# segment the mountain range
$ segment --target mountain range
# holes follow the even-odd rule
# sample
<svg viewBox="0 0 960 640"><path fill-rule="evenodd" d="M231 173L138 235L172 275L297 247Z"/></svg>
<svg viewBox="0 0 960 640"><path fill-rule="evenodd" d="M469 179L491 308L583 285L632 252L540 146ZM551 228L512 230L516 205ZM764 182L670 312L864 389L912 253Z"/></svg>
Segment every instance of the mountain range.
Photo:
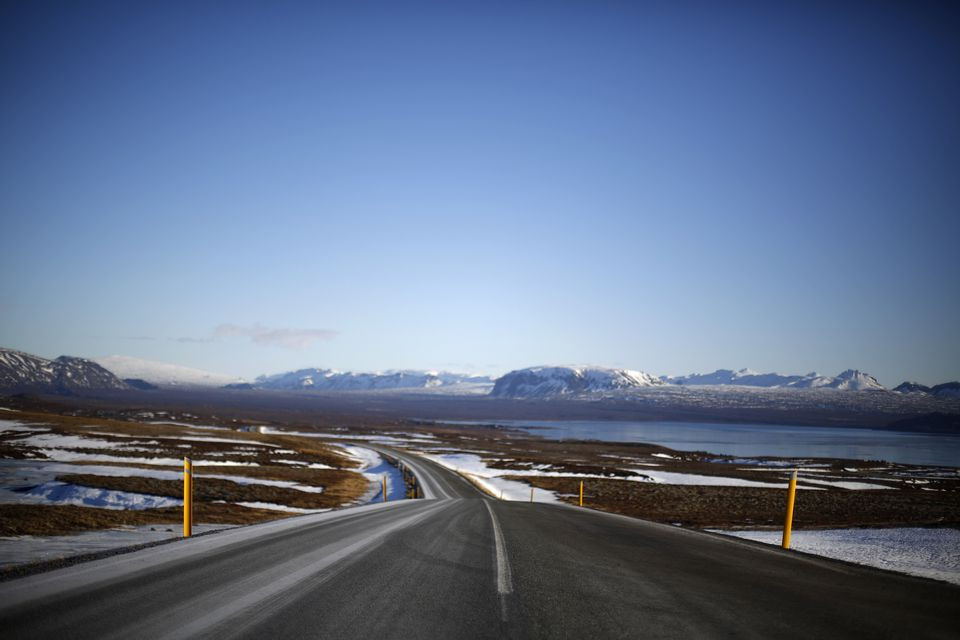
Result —
<svg viewBox="0 0 960 640"><path fill-rule="evenodd" d="M705 374L658 378L642 371L594 366L540 366L515 370L495 379L488 376L435 371L393 370L374 372L347 372L330 369L310 368L258 377L250 383L238 377L170 364L122 356L113 356L92 360L64 356L51 360L15 350L0 348L0 392L9 393L33 392L66 394L100 390L149 390L156 387L173 388L195 387L300 391L423 391L459 394L487 394L501 398L591 397L674 386L699 387L732 387L782 389L831 389L841 391L887 391L872 375L851 369L832 377L814 373L795 375L724 369ZM960 382L951 382L930 387L910 382L905 382L891 390L900 394L926 395L936 397L960 397Z"/></svg>
<svg viewBox="0 0 960 640"><path fill-rule="evenodd" d="M381 372L343 372L330 369L307 368L290 372L266 376L259 376L251 386L263 389L342 391L398 389L426 389L471 384L492 384L491 377L445 372L409 370L393 370Z"/></svg>
<svg viewBox="0 0 960 640"><path fill-rule="evenodd" d="M737 370L721 369L709 374L694 374L678 377L661 376L661 380L670 384L683 385L723 385L760 387L773 388L827 388L843 390L884 390L885 388L872 376L857 370L849 369L834 377L821 375L815 372L804 375L783 375L776 373L758 373L748 369Z"/></svg>

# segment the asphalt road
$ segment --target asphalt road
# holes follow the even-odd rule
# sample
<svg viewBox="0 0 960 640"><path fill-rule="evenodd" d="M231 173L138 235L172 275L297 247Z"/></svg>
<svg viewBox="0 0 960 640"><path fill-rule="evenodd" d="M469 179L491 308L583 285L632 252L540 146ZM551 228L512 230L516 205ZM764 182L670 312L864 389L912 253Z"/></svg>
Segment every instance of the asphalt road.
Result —
<svg viewBox="0 0 960 640"><path fill-rule="evenodd" d="M429 499L365 506L231 530L96 561L0 584L0 634L5 638L393 638L602 637L659 638L960 638L960 588L794 553L762 545L567 506L496 501L485 497L460 477L432 463L401 454L420 477Z"/></svg>

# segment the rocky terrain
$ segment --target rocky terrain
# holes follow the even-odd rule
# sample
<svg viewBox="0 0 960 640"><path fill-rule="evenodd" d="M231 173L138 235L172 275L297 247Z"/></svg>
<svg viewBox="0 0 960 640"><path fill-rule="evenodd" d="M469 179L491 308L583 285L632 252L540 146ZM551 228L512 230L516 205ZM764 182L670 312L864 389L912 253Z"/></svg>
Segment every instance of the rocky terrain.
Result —
<svg viewBox="0 0 960 640"><path fill-rule="evenodd" d="M0 391L7 393L47 393L68 395L89 390L123 390L131 388L111 372L91 360L67 356L63 356L50 360L15 350L0 348Z"/></svg>

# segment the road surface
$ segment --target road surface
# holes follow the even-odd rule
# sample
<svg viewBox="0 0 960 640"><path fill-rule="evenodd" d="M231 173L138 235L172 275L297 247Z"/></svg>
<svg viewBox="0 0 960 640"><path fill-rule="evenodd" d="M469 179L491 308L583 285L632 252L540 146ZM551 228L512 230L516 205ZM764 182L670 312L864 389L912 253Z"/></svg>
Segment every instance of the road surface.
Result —
<svg viewBox="0 0 960 640"><path fill-rule="evenodd" d="M420 458L396 452L417 473L429 499L370 505L240 528L129 553L0 584L0 629L4 638L381 638L606 638L887 638L960 638L960 587L778 550L768 546L565 506L496 501L486 497L459 476Z"/></svg>

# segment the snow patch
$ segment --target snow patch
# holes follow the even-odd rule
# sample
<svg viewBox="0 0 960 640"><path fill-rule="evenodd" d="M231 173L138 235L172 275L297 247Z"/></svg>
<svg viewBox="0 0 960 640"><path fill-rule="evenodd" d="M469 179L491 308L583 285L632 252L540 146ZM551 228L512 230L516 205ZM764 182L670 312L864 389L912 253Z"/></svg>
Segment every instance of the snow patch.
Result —
<svg viewBox="0 0 960 640"><path fill-rule="evenodd" d="M884 529L841 529L810 531L793 531L791 538L791 548L804 552L913 575L942 580L960 585L960 530L945 528L888 528ZM776 531L717 531L715 532L779 546L782 534Z"/></svg>
<svg viewBox="0 0 960 640"><path fill-rule="evenodd" d="M182 505L182 500L160 496L95 488L58 482L49 482L21 492L25 502L35 502L61 504L121 510L139 510L177 506Z"/></svg>
<svg viewBox="0 0 960 640"><path fill-rule="evenodd" d="M320 513L330 511L330 508L312 509L308 509L292 507L273 503L259 502L236 502L237 505L249 508L272 510L286 512L306 514L309 513Z"/></svg>

